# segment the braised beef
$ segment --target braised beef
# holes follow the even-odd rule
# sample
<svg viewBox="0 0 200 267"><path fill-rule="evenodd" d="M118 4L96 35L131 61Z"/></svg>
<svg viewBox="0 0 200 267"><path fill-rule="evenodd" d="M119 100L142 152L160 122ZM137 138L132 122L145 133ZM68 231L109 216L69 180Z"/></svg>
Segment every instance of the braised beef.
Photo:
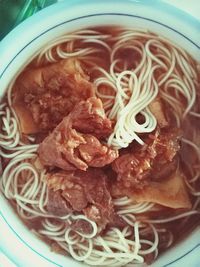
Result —
<svg viewBox="0 0 200 267"><path fill-rule="evenodd" d="M154 134L150 134L146 137L144 146L134 145L129 149L124 151L112 164L113 170L117 173L117 177L118 181L122 181L123 185L127 187L133 186L137 188L141 188L148 183L149 178L154 179L164 177L166 173L171 174L175 170L176 166L176 161L173 162L173 160L180 148L180 133L178 129L163 130L157 129ZM161 172L158 176L157 171L162 170L162 174Z"/></svg>
<svg viewBox="0 0 200 267"><path fill-rule="evenodd" d="M108 185L106 179L106 175L100 169L92 168L84 172L79 170L73 171L62 171L54 173L49 173L46 178L46 181L49 189L55 192L61 191L61 195L67 202L72 207L73 211L81 211L90 219L98 223L101 228L105 227L107 223L111 221L114 215L114 211L113 206L112 199L108 189Z"/></svg>
<svg viewBox="0 0 200 267"><path fill-rule="evenodd" d="M85 170L90 166L95 167L102 167L110 163L118 157L118 151L109 147L101 142L96 136L106 137L112 129L111 122L106 117L100 100L96 98L91 98L86 101L82 101L76 105L72 112L66 117L62 121L54 130L50 135L46 137L39 147L38 151L41 162L47 166L56 166L65 170L72 170L76 169ZM84 119L90 117L90 116L96 118L91 121L91 127L89 128L89 132L91 132L93 128L94 135L85 133L87 128L80 126L85 123ZM83 129L84 133L78 131L76 128ZM80 112L84 109L84 113Z"/></svg>
<svg viewBox="0 0 200 267"><path fill-rule="evenodd" d="M74 105L82 100L85 100L95 95L94 85L89 80L89 76L86 74L80 61L76 59L66 59L56 63L38 68L27 70L19 76L15 84L14 93L13 106L19 118L21 126L22 133L31 134L41 132L47 132L55 128L58 123L73 109Z"/></svg>

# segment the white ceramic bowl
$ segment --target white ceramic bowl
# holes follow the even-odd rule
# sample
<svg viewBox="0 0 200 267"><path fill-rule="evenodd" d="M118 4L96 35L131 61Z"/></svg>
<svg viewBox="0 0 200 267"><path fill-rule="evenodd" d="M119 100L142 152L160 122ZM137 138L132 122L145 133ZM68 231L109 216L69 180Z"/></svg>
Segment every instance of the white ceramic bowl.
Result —
<svg viewBox="0 0 200 267"><path fill-rule="evenodd" d="M165 36L185 49L196 59L200 60L200 22L180 11L168 5L158 1L144 0L133 1L129 0L120 1L116 0L104 0L100 1L90 0L81 1L75 0L73 1L69 0L64 2L54 5L36 14L13 30L0 44L0 97L3 96L8 85L18 73L21 68L31 60L40 48L58 36L84 27L113 24L144 28L148 28L152 31ZM16 265L21 267L26 266L49 266L77 267L84 265L71 259L51 252L49 246L42 242L27 229L12 209L5 198L1 194L0 199L1 214L0 219L0 247L6 255L11 258ZM186 266L195 267L200 266L200 229L198 228L185 240L161 256L153 265L154 267L169 266Z"/></svg>

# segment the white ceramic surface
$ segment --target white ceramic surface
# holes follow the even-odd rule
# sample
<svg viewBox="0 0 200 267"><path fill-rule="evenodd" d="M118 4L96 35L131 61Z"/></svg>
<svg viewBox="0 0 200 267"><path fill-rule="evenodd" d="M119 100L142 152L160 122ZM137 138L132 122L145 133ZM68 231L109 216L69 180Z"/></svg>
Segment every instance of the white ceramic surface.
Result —
<svg viewBox="0 0 200 267"><path fill-rule="evenodd" d="M196 58L200 61L200 22L178 10L174 9L166 4L158 1L144 0L126 0L122 1L112 0L95 1L89 0L82 1L78 0L69 0L50 7L38 13L20 25L7 36L0 44L0 97L2 97L8 85L23 66L29 62L39 49L56 37L64 33L85 27L91 26L112 24L147 28L162 35L167 37L184 48ZM54 266L75 267L83 266L83 264L57 254L52 253L47 245L34 236L22 223L9 205L6 199L1 194L0 199L1 214L0 215L0 247L5 254L9 256L16 265L21 267L25 266L34 266L49 267ZM152 267L171 266L187 266L196 267L200 266L200 230L199 228L183 242L173 249L167 252L154 263Z"/></svg>

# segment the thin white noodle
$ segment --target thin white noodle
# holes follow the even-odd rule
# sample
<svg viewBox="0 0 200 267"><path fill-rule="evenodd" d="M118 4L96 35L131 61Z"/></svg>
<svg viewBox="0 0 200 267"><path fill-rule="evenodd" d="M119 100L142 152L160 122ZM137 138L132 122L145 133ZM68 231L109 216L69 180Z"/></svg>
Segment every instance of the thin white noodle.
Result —
<svg viewBox="0 0 200 267"><path fill-rule="evenodd" d="M155 224L158 224L165 223L181 219L182 218L189 216L194 215L200 214L200 211L195 210L193 211L184 212L180 214L169 218L163 219L159 219L151 220L153 219L148 219L147 222Z"/></svg>

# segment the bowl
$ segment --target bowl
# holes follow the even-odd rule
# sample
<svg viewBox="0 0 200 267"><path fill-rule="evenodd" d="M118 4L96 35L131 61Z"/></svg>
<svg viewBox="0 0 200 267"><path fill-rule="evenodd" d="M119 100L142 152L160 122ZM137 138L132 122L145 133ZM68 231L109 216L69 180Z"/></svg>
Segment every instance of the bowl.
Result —
<svg viewBox="0 0 200 267"><path fill-rule="evenodd" d="M99 1L87 0L83 1L73 0L69 0L49 7L39 12L28 19L17 27L4 38L0 44L0 53L1 57L0 72L0 98L2 98L8 86L15 78L18 74L35 56L40 49L57 37L65 33L92 26L107 25L119 25L123 26L144 28L166 37L186 50L196 59L200 61L200 40L199 36L200 22L187 14L165 3L159 1L131 0L117 1L119 0L105 0ZM57 266L68 266L75 267L84 266L84 263L76 262L70 258L51 252L49 246L39 239L30 231L24 225L3 195L1 193L0 200L1 211L0 216L0 245L3 252L18 266ZM200 228L197 228L184 240L162 255L153 263L152 267L171 266L199 266L200 240Z"/></svg>

